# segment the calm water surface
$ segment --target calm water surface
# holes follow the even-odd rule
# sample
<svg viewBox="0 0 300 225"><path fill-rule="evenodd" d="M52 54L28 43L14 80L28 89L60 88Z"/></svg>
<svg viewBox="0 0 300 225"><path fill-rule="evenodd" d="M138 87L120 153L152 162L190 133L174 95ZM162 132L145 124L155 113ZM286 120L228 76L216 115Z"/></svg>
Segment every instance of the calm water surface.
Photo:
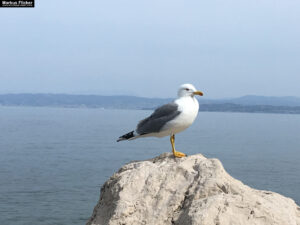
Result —
<svg viewBox="0 0 300 225"><path fill-rule="evenodd" d="M165 152L170 151L169 138L154 138L140 139L130 142L116 142L117 137L133 129L137 121L148 115L150 111L86 109L11 107L0 107L0 225L24 225L41 224L46 225L85 224L98 200L100 187L120 166L132 160L141 160L151 158ZM192 127L180 134L176 135L176 148L188 154L202 153L207 157L215 157L221 160L226 170L234 177L253 187L278 192L292 198L299 204L300 200L300 115L295 115L232 113L205 113L201 112Z"/></svg>

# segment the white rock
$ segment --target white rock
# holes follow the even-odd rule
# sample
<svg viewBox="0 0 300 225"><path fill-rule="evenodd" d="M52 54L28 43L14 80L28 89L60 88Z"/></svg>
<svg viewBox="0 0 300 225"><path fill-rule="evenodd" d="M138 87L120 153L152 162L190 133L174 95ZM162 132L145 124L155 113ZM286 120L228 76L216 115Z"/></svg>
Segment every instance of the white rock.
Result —
<svg viewBox="0 0 300 225"><path fill-rule="evenodd" d="M152 225L164 225L169 224L190 225L300 225L300 209L293 200L273 192L252 189L229 175L224 169L220 161L216 159L208 159L199 154L179 159L174 159L171 154L166 153L147 161L132 162L124 166L107 181L102 187L100 199L87 225L139 225L143 224Z"/></svg>

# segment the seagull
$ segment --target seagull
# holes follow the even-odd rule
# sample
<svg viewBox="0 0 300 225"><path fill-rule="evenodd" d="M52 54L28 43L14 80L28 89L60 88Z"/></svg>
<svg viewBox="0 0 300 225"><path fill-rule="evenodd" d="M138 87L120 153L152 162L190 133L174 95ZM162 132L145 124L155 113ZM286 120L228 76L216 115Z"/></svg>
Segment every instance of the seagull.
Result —
<svg viewBox="0 0 300 225"><path fill-rule="evenodd" d="M193 123L197 116L199 108L199 104L197 98L196 100L195 95L203 96L203 93L201 91L197 91L195 87L191 84L184 84L179 87L178 93L178 98L174 101L170 103L163 105L159 107L148 117L140 121L137 126L136 129L121 136L118 138L117 142L125 140L132 140L137 138L146 137L161 137L170 136L170 140L174 157L182 158L186 156L186 154L175 150L175 134L179 133L187 128Z"/></svg>

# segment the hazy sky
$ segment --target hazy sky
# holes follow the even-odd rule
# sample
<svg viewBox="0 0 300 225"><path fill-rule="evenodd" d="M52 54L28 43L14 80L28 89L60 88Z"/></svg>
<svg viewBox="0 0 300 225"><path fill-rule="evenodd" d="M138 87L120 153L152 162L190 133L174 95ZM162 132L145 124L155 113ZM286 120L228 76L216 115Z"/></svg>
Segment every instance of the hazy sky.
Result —
<svg viewBox="0 0 300 225"><path fill-rule="evenodd" d="M136 0L118 1L110 0L68 1L54 0L44 1L36 0L36 7L32 9L0 8L0 93L46 93L98 94L113 95L125 94L152 97L174 97L180 84L188 82L193 84L209 98L235 97L248 94L282 96L300 96L300 0L244 0L219 0L180 0Z"/></svg>

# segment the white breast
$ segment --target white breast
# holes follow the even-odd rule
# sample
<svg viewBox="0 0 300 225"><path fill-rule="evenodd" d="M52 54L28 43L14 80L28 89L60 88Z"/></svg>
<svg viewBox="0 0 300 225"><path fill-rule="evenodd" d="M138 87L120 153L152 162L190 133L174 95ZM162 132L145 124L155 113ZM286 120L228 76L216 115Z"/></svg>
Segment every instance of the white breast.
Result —
<svg viewBox="0 0 300 225"><path fill-rule="evenodd" d="M196 98L195 97L185 96L187 97L182 97L176 100L175 103L178 104L178 110L182 112L173 120L169 122L165 125L163 129L164 131L164 136L166 135L170 135L178 133L184 130L190 126L193 123L197 116L199 108L199 104Z"/></svg>

